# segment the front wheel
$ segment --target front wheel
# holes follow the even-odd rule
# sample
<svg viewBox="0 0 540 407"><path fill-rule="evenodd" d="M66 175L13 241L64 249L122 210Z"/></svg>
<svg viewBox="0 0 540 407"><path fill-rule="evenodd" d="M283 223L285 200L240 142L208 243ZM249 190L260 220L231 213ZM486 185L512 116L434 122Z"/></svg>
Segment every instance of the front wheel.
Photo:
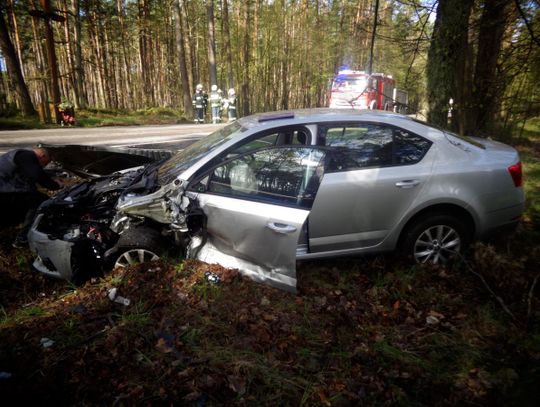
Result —
<svg viewBox="0 0 540 407"><path fill-rule="evenodd" d="M170 248L168 243L158 231L152 228L142 226L132 229L128 229L119 239L114 249L107 253L108 270L118 267L125 267L129 266L157 260Z"/></svg>
<svg viewBox="0 0 540 407"><path fill-rule="evenodd" d="M144 248L134 248L132 249L128 249L123 252L116 258L113 268L122 267L139 264L151 261L159 260L159 255L155 253L151 250Z"/></svg>
<svg viewBox="0 0 540 407"><path fill-rule="evenodd" d="M411 225L404 236L403 242L400 249L408 256L412 257L416 262L421 263L443 264L452 258L460 255L468 245L470 241L470 234L466 225L461 219L450 215L442 214L435 214L423 219L421 219Z"/></svg>

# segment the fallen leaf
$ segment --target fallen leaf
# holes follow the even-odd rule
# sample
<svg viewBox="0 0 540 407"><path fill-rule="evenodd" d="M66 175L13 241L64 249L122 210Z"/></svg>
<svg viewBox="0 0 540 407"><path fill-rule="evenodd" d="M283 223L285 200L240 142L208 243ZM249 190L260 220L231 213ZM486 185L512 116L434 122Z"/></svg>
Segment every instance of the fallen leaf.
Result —
<svg viewBox="0 0 540 407"><path fill-rule="evenodd" d="M169 353L173 351L172 347L167 344L165 339L163 338L159 338L155 346L157 350L163 353Z"/></svg>
<svg viewBox="0 0 540 407"><path fill-rule="evenodd" d="M229 375L227 378L229 388L238 394L241 395L245 394L246 388L246 382L245 378L237 376Z"/></svg>
<svg viewBox="0 0 540 407"><path fill-rule="evenodd" d="M440 323L440 321L437 317L430 315L426 317L426 323L429 325L435 325Z"/></svg>

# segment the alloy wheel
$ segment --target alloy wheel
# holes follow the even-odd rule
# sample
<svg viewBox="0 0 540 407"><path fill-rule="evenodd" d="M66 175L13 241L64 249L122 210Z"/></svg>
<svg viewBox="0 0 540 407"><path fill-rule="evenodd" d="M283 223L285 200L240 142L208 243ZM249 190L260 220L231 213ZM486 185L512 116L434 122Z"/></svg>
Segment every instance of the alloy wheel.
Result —
<svg viewBox="0 0 540 407"><path fill-rule="evenodd" d="M115 262L114 267L126 267L130 265L134 265L146 262L158 260L160 256L146 249L139 248L135 249L128 250L121 254Z"/></svg>
<svg viewBox="0 0 540 407"><path fill-rule="evenodd" d="M435 225L428 228L420 234L414 245L414 257L417 262L422 263L432 263L437 264L444 263L460 252L462 242L459 233L453 228L447 225Z"/></svg>

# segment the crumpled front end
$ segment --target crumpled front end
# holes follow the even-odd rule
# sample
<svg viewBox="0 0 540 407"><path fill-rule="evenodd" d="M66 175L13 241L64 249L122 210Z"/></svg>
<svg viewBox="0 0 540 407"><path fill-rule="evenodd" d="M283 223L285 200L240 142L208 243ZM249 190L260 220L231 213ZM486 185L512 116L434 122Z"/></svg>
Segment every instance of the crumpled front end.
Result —
<svg viewBox="0 0 540 407"><path fill-rule="evenodd" d="M104 253L118 241L118 235L111 230L109 226L116 213L114 207L123 189L128 185L141 173L135 171L130 173L118 174L93 181L79 184L60 193L40 206L38 213L28 233L29 247L36 256L33 266L36 270L50 276L75 281L102 274L105 266Z"/></svg>

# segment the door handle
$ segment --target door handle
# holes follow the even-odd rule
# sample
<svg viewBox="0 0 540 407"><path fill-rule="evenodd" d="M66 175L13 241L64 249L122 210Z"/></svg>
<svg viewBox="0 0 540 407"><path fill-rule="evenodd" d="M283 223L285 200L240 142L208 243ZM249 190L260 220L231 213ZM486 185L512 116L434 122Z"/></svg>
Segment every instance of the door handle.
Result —
<svg viewBox="0 0 540 407"><path fill-rule="evenodd" d="M293 226L280 223L272 222L266 223L266 227L278 233L285 234L294 233L297 229L297 228Z"/></svg>
<svg viewBox="0 0 540 407"><path fill-rule="evenodd" d="M412 188L420 184L420 181L418 180L404 180L402 181L396 182L395 186L399 188L405 188L403 189Z"/></svg>

